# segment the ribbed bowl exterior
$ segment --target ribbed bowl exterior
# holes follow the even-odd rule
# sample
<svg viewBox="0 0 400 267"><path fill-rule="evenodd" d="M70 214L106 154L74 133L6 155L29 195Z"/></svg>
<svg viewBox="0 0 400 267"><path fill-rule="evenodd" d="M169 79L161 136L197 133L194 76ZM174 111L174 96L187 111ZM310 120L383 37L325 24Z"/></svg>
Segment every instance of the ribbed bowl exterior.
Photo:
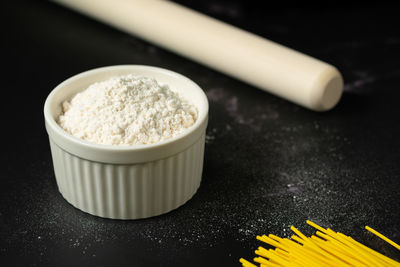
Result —
<svg viewBox="0 0 400 267"><path fill-rule="evenodd" d="M130 164L111 164L87 160L76 156L64 150L50 138L50 143L56 179L59 190L65 199L75 207L90 214L112 219L134 219L145 218L162 214L170 211L182 205L193 196L199 187L201 179L204 153L205 133L196 142L183 151L168 157L150 162Z"/></svg>

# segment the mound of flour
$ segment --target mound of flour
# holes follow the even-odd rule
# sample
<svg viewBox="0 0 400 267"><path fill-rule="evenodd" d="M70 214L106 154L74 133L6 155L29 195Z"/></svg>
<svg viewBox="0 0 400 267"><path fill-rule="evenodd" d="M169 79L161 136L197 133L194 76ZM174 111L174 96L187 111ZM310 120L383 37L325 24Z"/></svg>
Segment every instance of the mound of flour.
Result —
<svg viewBox="0 0 400 267"><path fill-rule="evenodd" d="M166 85L161 85L154 79L129 75L110 78L103 82L94 83L85 90L75 95L70 101L66 101L62 104L63 112L59 117L57 122L67 132L77 137L97 144L122 145L153 144L165 140L180 134L187 128L193 125L197 118L197 109L174 92Z"/></svg>

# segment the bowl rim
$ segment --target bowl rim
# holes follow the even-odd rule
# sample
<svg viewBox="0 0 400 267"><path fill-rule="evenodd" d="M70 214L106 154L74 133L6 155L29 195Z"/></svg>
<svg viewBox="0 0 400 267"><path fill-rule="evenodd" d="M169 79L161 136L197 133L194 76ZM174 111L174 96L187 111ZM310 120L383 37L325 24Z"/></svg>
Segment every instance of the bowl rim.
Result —
<svg viewBox="0 0 400 267"><path fill-rule="evenodd" d="M198 140L200 137L199 133L204 132L208 122L208 114L209 106L206 94L195 82L183 75L167 69L145 65L115 65L91 69L77 74L70 77L59 84L50 92L45 101L44 108L45 126L50 138L57 144L66 150L78 156L82 156L88 159L112 163L131 163L130 161L122 160L102 160L97 157L87 156L94 153L80 153L85 149L97 153L112 153L115 157L115 153L121 153L126 156L130 153L136 153L148 151L165 150L172 145L178 143L182 140L187 139L196 132L198 133L191 144ZM119 70L132 70L133 74L135 70L143 70L156 73L160 73L183 81L188 84L191 90L197 90L202 97L201 102L202 108L197 107L198 113L198 117L194 124L178 135L162 141L152 144L124 145L116 145L98 144L87 141L74 136L65 131L56 121L51 112L51 107L55 97L61 90L68 90L72 84L80 80L100 73L104 73ZM157 154L174 154L182 150L182 149L174 149L169 153L154 153ZM147 160L133 160L134 162L143 161L148 161ZM180 146L188 147L187 141L186 144ZM72 147L78 148L71 151ZM154 160L161 157L154 157ZM77 150L82 151L77 153Z"/></svg>

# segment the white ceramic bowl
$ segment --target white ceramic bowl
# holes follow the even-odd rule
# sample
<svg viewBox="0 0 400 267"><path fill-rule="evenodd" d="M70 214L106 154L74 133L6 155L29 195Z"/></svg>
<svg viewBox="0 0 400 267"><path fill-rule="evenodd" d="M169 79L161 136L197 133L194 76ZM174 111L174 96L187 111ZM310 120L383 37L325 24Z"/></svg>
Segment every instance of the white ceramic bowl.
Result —
<svg viewBox="0 0 400 267"><path fill-rule="evenodd" d="M57 184L60 192L67 201L77 208L88 213L102 217L118 219L133 219L144 218L162 214L172 210L182 205L194 195L200 184L202 174L205 138L205 133L208 120L208 102L206 96L199 86L189 79L175 72L155 67L136 65L123 65L100 68L84 72L68 79L56 87L47 97L44 108L45 124L49 137L54 168ZM132 74L154 78L161 83L169 85L170 89L175 91L198 108L198 117L194 125L178 136L155 144L130 146L115 146L90 143L75 137L64 131L55 121L61 113L61 103L65 100L69 99L95 82L105 80L113 76Z"/></svg>

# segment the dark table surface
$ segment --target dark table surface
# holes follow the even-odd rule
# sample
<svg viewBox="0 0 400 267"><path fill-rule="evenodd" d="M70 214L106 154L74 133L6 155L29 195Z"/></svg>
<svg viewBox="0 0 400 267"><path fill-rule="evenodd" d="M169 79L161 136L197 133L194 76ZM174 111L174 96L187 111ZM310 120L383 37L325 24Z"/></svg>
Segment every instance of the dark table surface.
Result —
<svg viewBox="0 0 400 267"><path fill-rule="evenodd" d="M290 236L289 225L294 225L309 235L314 231L304 223L306 219L311 219L322 225L347 234L399 261L400 253L362 228L369 225L400 243L400 87L400 35L397 10L392 7L349 7L345 9L275 8L266 9L252 1L215 1L179 1L187 6L338 66L345 78L345 90L341 102L330 112L316 113L300 107L79 14L52 3L35 1L17 2L10 1L3 7L1 100L2 118L2 168L0 174L0 264L12 266L229 266L238 266L239 257L253 258L253 252L260 244L255 238L256 234L271 233L282 236ZM66 202L57 190L47 136L45 131L42 110L45 98L56 85L72 75L97 67L118 64L141 64L157 66L173 70L189 77L204 89L210 101L210 116L207 136L203 180L197 193L188 203L174 211L158 217L133 221L123 221L104 219L83 213Z"/></svg>

